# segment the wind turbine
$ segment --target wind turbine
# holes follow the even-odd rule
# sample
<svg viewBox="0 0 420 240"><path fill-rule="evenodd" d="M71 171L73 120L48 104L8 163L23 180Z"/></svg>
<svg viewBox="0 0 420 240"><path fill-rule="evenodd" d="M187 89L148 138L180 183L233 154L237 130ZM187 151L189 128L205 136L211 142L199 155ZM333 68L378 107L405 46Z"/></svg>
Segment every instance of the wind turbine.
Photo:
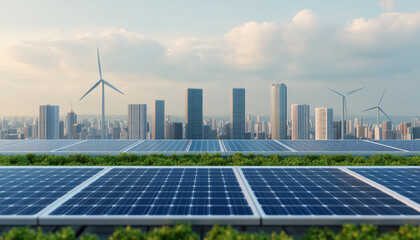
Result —
<svg viewBox="0 0 420 240"><path fill-rule="evenodd" d="M365 88L366 87L359 88L352 91L348 92L345 94L343 94L337 91L327 87L326 88L335 93L341 96L342 102L342 111L341 128L341 139L344 139L344 122L347 117L347 110L346 101L346 97L356 92Z"/></svg>
<svg viewBox="0 0 420 240"><path fill-rule="evenodd" d="M100 84L102 84L102 113L101 132L101 139L105 139L105 85L106 85L118 92L124 95L124 93L119 90L109 83L102 78L101 67L99 53L99 49L97 48L98 65L99 71L100 80L96 83L94 84L92 88L83 95L79 100L80 101Z"/></svg>
<svg viewBox="0 0 420 240"><path fill-rule="evenodd" d="M392 122L391 118L384 112L380 106L380 104L383 98L386 91L386 89L385 89L377 105L377 106L370 108L367 109L361 112L371 111L369 110L377 109L377 126L379 126L379 112L381 112Z"/></svg>

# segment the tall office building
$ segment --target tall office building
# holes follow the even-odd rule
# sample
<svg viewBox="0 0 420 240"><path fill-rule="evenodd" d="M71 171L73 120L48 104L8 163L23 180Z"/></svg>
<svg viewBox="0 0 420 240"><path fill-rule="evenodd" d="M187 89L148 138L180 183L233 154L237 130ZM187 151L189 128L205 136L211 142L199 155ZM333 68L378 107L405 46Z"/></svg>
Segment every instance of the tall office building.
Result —
<svg viewBox="0 0 420 240"><path fill-rule="evenodd" d="M64 130L65 128L64 121L59 121L59 139L65 139Z"/></svg>
<svg viewBox="0 0 420 240"><path fill-rule="evenodd" d="M392 122L388 121L383 121L382 124L382 139L385 140L394 139L394 133L392 129Z"/></svg>
<svg viewBox="0 0 420 240"><path fill-rule="evenodd" d="M326 140L333 139L333 109L329 108L316 108L315 111L315 139L318 140Z"/></svg>
<svg viewBox="0 0 420 240"><path fill-rule="evenodd" d="M40 106L39 115L39 139L59 139L59 106L46 105L42 105Z"/></svg>
<svg viewBox="0 0 420 240"><path fill-rule="evenodd" d="M309 122L310 106L306 104L302 105L294 104L292 104L291 109L291 138L292 140L303 139L309 139Z"/></svg>
<svg viewBox="0 0 420 240"><path fill-rule="evenodd" d="M145 104L129 104L128 107L128 135L129 139L147 139L147 105Z"/></svg>
<svg viewBox="0 0 420 240"><path fill-rule="evenodd" d="M202 139L203 119L203 89L197 89L187 88L185 92L185 106L186 136L187 139Z"/></svg>
<svg viewBox="0 0 420 240"><path fill-rule="evenodd" d="M154 113L152 119L152 138L155 139L164 139L165 131L165 105L164 100L155 100L154 103Z"/></svg>
<svg viewBox="0 0 420 240"><path fill-rule="evenodd" d="M230 120L231 124L230 131L230 135L232 139L244 139L245 135L245 89L243 88L232 88L231 91L231 111Z"/></svg>
<svg viewBox="0 0 420 240"><path fill-rule="evenodd" d="M76 114L72 111L70 112L68 112L66 118L66 134L68 139L73 139L73 125L77 123L77 114Z"/></svg>
<svg viewBox="0 0 420 240"><path fill-rule="evenodd" d="M283 83L279 84L272 84L271 89L271 113L272 135L272 139L287 139L287 86Z"/></svg>

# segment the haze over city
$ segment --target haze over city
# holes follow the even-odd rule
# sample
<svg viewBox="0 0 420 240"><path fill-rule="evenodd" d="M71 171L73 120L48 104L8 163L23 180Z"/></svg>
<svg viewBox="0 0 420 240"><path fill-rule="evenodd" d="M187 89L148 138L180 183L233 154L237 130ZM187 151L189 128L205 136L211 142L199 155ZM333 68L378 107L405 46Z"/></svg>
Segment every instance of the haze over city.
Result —
<svg viewBox="0 0 420 240"><path fill-rule="evenodd" d="M361 111L376 104L384 89L388 89L382 103L384 109L390 116L419 116L420 112L416 98L419 89L420 67L419 55L420 51L420 1L378 1L356 1L348 2L324 1L322 5L312 1L301 1L297 3L286 1L267 1L263 2L237 1L204 3L193 1L161 2L146 2L128 1L123 4L111 1L74 1L67 3L44 1L29 2L23 1L3 2L0 11L0 30L5 33L0 35L0 93L1 97L0 116L37 116L40 105L47 104L59 105L61 116L70 110L71 101L77 114L100 114L101 90L94 91L82 101L77 101L98 79L96 47L101 51L103 77L127 95L122 95L107 89L107 114L127 114L127 105L133 103L143 103L151 106L154 99L165 99L165 114L183 116L185 111L184 88L203 88L203 106L204 116L229 115L230 88L235 87L246 88L246 114L270 116L270 87L272 83L286 83L288 87L288 107L290 112L290 104L310 104L312 117L316 107L329 107L336 110L334 115L338 116L341 105L338 96L328 91L326 85L344 93L365 85L364 90L348 98L348 114L360 117L375 116Z"/></svg>

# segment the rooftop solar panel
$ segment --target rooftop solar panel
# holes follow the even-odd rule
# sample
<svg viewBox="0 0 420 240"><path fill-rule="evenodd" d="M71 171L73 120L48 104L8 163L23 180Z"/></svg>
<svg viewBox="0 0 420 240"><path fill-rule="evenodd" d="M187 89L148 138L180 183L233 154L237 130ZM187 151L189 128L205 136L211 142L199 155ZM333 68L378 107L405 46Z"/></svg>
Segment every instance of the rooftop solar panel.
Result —
<svg viewBox="0 0 420 240"><path fill-rule="evenodd" d="M259 224L259 218L251 206L249 196L244 194L244 188L238 180L236 170L228 167L147 167L115 167L58 207L46 216L40 218L41 223L48 224L58 223L65 224L93 223L98 224L142 224L146 225L175 223L179 221L186 220L195 224L237 223L246 224Z"/></svg>
<svg viewBox="0 0 420 240"><path fill-rule="evenodd" d="M190 140L145 140L143 141L137 145L129 149L128 152L184 152L186 151L189 144L190 144Z"/></svg>
<svg viewBox="0 0 420 240"><path fill-rule="evenodd" d="M280 140L280 142L287 146L288 146L297 151L302 152L382 152L399 151L397 149L381 145L378 145L370 142L359 140L297 140Z"/></svg>
<svg viewBox="0 0 420 240"><path fill-rule="evenodd" d="M15 217L21 217L35 215L47 206L66 194L74 188L102 170L104 168L90 168L88 167L78 168L34 167L4 167L0 169L0 223L9 223Z"/></svg>
<svg viewBox="0 0 420 240"><path fill-rule="evenodd" d="M220 143L218 140L191 140L191 144L188 150L188 152L221 152Z"/></svg>
<svg viewBox="0 0 420 240"><path fill-rule="evenodd" d="M222 140L223 144L226 150L226 152L280 152L291 151L275 141L267 140Z"/></svg>
<svg viewBox="0 0 420 240"><path fill-rule="evenodd" d="M0 146L10 145L11 144L22 143L26 141L27 140L0 140Z"/></svg>
<svg viewBox="0 0 420 240"><path fill-rule="evenodd" d="M381 144L389 146L394 147L408 151L416 152L420 152L420 141L418 140L369 140L369 142L372 142Z"/></svg>
<svg viewBox="0 0 420 240"><path fill-rule="evenodd" d="M240 167L242 173L251 192L251 196L255 197L262 217L263 224L309 224L313 225L320 224L339 224L349 222L381 222L394 224L420 222L420 212L366 183L346 173L338 168L317 168L269 167L265 168L247 167Z"/></svg>
<svg viewBox="0 0 420 240"><path fill-rule="evenodd" d="M367 167L368 168L360 167L355 168L347 168L352 171L377 183L417 203L420 204L420 168L416 167L412 167L408 168L404 167L385 168Z"/></svg>
<svg viewBox="0 0 420 240"><path fill-rule="evenodd" d="M5 152L26 153L47 152L54 151L54 150L74 144L78 144L82 142L83 141L77 140L32 140L30 141L25 141L21 143L15 144L5 145L0 147L0 152Z"/></svg>
<svg viewBox="0 0 420 240"><path fill-rule="evenodd" d="M62 148L57 152L114 152L119 152L132 145L138 142L138 140L90 140L74 145Z"/></svg>

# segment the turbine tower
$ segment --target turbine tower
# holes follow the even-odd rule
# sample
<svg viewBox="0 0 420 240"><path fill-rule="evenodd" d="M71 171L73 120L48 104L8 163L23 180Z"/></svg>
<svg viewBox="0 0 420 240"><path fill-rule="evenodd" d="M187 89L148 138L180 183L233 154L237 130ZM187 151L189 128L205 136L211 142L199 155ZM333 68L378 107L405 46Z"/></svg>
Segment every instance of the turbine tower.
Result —
<svg viewBox="0 0 420 240"><path fill-rule="evenodd" d="M101 132L101 139L105 139L105 93L105 85L106 85L118 92L124 95L124 93L119 90L109 83L102 78L101 67L99 54L99 50L97 47L98 66L99 70L99 74L100 80L96 83L94 84L92 88L83 95L79 100L80 101L100 84L102 84L102 113Z"/></svg>
<svg viewBox="0 0 420 240"><path fill-rule="evenodd" d="M364 112L369 111L375 109L377 110L377 128L379 125L379 112L381 112L392 122L391 118L386 114L380 106L380 104L383 98L386 91L386 89L385 89L377 105L377 106L370 108L369 108L361 112Z"/></svg>
<svg viewBox="0 0 420 240"><path fill-rule="evenodd" d="M366 87L364 87L357 89L354 90L346 93L347 94L343 94L337 91L327 87L327 89L328 89L333 92L341 96L342 102L342 111L341 128L341 138L343 141L344 137L344 122L347 117L347 112L346 97L362 89Z"/></svg>

